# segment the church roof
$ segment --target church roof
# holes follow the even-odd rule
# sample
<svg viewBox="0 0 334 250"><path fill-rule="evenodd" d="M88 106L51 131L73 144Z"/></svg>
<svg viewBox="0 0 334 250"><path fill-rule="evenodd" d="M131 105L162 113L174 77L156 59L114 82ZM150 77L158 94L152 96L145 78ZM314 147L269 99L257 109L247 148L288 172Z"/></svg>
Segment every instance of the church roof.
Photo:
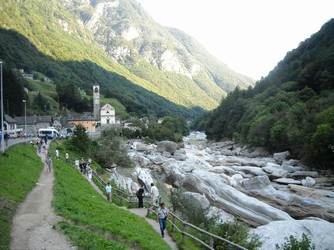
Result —
<svg viewBox="0 0 334 250"><path fill-rule="evenodd" d="M113 106L108 103L104 105L101 109L102 111L102 109L105 110L109 110L107 109L112 110L115 108Z"/></svg>

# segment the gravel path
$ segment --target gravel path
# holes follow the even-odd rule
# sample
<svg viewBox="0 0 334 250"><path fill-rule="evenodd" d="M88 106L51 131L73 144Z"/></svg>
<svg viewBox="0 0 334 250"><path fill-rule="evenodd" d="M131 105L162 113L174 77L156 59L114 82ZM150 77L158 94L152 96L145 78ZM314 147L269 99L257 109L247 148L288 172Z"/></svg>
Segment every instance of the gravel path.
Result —
<svg viewBox="0 0 334 250"><path fill-rule="evenodd" d="M35 250L39 249L48 250L74 250L76 247L71 246L65 236L61 232L54 229L53 226L63 219L55 214L51 205L53 197L53 183L54 181L53 172L48 174L44 168L35 187L27 196L23 203L21 203L14 217L13 221L11 234L12 240L10 249L15 250ZM44 161L44 153L40 154L43 163Z"/></svg>
<svg viewBox="0 0 334 250"><path fill-rule="evenodd" d="M20 204L16 213L13 219L12 226L11 237L12 239L10 249L15 250L73 250L77 249L76 247L71 245L65 235L61 232L54 229L55 224L62 220L62 217L56 215L51 204L53 197L53 185L54 179L53 172L49 173L44 169L34 189L29 193L24 201ZM132 213L145 218L148 223L151 224L155 231L160 234L159 224L153 220L146 217L147 209L129 209ZM177 250L178 248L176 244L169 235L167 231L164 240L165 240L172 250ZM92 182L91 184L100 194L104 196L101 190ZM43 163L45 158L44 153L39 154Z"/></svg>

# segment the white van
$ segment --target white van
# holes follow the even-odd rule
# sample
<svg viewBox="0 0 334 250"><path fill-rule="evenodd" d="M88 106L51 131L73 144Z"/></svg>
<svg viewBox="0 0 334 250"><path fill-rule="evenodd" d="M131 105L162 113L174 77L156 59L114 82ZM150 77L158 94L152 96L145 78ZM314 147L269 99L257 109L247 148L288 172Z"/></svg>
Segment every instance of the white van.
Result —
<svg viewBox="0 0 334 250"><path fill-rule="evenodd" d="M48 139L53 139L59 137L59 132L54 128L43 128L39 129L38 135L40 138L44 138L46 135Z"/></svg>
<svg viewBox="0 0 334 250"><path fill-rule="evenodd" d="M7 130L8 135L9 133L10 138L17 138L18 136L18 131L14 130Z"/></svg>

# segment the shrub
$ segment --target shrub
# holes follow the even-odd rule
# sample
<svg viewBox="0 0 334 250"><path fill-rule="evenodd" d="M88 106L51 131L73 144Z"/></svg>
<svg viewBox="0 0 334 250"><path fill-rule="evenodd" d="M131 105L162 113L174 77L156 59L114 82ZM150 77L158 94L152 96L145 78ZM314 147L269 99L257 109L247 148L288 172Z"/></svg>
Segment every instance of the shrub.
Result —
<svg viewBox="0 0 334 250"><path fill-rule="evenodd" d="M289 238L287 237L285 237L286 242L282 245L280 246L277 244L275 245L277 250L313 250L315 249L315 245L311 243L311 241L303 232L302 238L299 242L298 239L292 235L291 234Z"/></svg>
<svg viewBox="0 0 334 250"><path fill-rule="evenodd" d="M131 159L128 155L124 139L120 135L121 130L116 127L111 127L102 131L96 156L97 160L102 167L107 168L114 164L120 167L124 167L129 168L133 166L133 163Z"/></svg>
<svg viewBox="0 0 334 250"><path fill-rule="evenodd" d="M250 250L254 250L262 246L262 243L258 235L249 233L249 229L247 225L239 221L231 221L223 223L217 223L219 215L209 216L208 213L208 209L203 207L194 197L188 195L184 195L182 189L175 189L172 190L170 199L173 206L173 210L178 213L188 222L203 229L228 240L234 243L244 247ZM233 249L227 243L220 241L215 241L214 249ZM200 235L199 236L203 241L207 242L210 240L208 236Z"/></svg>

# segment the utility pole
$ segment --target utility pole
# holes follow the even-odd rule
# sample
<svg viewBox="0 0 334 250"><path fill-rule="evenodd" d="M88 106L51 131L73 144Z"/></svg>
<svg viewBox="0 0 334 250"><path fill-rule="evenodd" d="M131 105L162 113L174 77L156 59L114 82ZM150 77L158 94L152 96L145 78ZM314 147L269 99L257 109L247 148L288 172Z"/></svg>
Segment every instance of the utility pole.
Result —
<svg viewBox="0 0 334 250"><path fill-rule="evenodd" d="M5 150L4 133L4 120L3 101L3 63L4 62L0 61L1 75L0 79L1 91L1 123L1 151L3 154Z"/></svg>
<svg viewBox="0 0 334 250"><path fill-rule="evenodd" d="M22 100L23 104L24 102L25 112L25 117L24 130L24 136L28 135L27 134L26 127L26 100Z"/></svg>

